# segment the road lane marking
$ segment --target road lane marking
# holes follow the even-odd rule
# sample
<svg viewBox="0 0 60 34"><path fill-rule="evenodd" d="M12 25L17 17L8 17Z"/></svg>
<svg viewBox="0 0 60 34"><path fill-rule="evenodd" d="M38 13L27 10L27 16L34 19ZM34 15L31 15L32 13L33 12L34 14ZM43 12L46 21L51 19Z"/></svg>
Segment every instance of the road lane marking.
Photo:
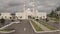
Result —
<svg viewBox="0 0 60 34"><path fill-rule="evenodd" d="M26 28L24 28L24 31L26 31Z"/></svg>

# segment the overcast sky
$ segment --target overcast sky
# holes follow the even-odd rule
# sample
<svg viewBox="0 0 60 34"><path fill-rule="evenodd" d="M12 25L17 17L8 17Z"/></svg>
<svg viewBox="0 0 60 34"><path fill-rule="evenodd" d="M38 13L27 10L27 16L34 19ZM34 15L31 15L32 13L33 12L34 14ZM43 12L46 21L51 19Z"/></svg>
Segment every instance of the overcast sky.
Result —
<svg viewBox="0 0 60 34"><path fill-rule="evenodd" d="M19 12L23 12L24 4L26 4L26 9L29 8L31 8L32 11L32 7L33 1L31 0L0 0L0 12L17 12L15 11ZM35 9L36 9L41 12L44 11L42 12L47 12L48 14L51 10L55 10L57 6L58 7L60 4L60 0L36 0L34 1L35 3ZM25 2L27 3L24 3Z"/></svg>

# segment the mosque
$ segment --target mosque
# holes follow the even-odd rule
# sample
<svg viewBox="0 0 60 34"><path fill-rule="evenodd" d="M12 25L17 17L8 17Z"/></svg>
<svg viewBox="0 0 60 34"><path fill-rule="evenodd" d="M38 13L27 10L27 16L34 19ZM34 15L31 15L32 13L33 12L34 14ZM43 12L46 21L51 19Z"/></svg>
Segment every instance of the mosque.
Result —
<svg viewBox="0 0 60 34"><path fill-rule="evenodd" d="M7 13L1 13L0 16L0 20L2 18L6 19L10 19L12 16L13 15L17 20L17 18L20 19L28 19L28 16L33 16L37 18L37 16L39 20L40 18L44 19L48 17L46 15L48 14L45 12L38 12L38 10L34 11L36 12L31 11L31 9L29 8L23 12L16 12L15 14Z"/></svg>
<svg viewBox="0 0 60 34"><path fill-rule="evenodd" d="M33 5L32 3L33 10L32 12L30 8L25 9L26 8L25 5L26 7L26 2L24 2L25 4L24 5L24 12L20 12L12 13L7 12L5 13L0 13L0 20L1 18L8 19L28 19L28 16L30 16L40 19L40 18L45 19L48 17L46 15L48 14L45 12L37 12L39 11L34 8L35 7L35 3L34 0L33 1Z"/></svg>

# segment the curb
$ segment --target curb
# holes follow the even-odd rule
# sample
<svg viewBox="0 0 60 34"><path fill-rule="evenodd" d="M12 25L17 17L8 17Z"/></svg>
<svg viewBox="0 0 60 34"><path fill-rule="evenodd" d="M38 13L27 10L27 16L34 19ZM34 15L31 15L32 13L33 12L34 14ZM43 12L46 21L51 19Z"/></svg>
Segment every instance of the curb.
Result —
<svg viewBox="0 0 60 34"><path fill-rule="evenodd" d="M0 33L11 33L16 31L14 30L7 32L0 31Z"/></svg>
<svg viewBox="0 0 60 34"><path fill-rule="evenodd" d="M29 21L34 31L37 32L33 25L32 25L31 21Z"/></svg>
<svg viewBox="0 0 60 34"><path fill-rule="evenodd" d="M0 28L0 30L1 30L15 23L11 23L9 24L4 26Z"/></svg>
<svg viewBox="0 0 60 34"><path fill-rule="evenodd" d="M38 31L35 33L43 33L52 32L56 32L60 31L60 30L53 30L49 31Z"/></svg>
<svg viewBox="0 0 60 34"><path fill-rule="evenodd" d="M51 32L55 32L60 31L60 30L56 30L46 31L36 31L36 30L32 24L31 21L29 21L35 33L44 33Z"/></svg>
<svg viewBox="0 0 60 34"><path fill-rule="evenodd" d="M0 30L1 30L15 23L20 23L18 22L11 22L11 23L0 28Z"/></svg>

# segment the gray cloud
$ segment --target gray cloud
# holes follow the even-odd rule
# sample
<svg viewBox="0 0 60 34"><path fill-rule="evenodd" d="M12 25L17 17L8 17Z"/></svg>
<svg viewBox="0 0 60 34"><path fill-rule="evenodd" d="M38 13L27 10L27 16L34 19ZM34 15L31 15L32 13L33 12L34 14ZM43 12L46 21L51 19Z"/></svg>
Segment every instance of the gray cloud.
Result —
<svg viewBox="0 0 60 34"><path fill-rule="evenodd" d="M24 5L25 4L26 4L26 10L28 7L32 9L32 4L33 4L32 0L0 0L0 12L17 12L15 11L19 12L23 11ZM39 10L40 11L44 11L42 12L46 11L44 12L50 12L52 10L56 10L54 9L60 5L60 1L59 3L60 0L36 0L34 1L35 3L35 9ZM25 1L26 3L24 3Z"/></svg>

